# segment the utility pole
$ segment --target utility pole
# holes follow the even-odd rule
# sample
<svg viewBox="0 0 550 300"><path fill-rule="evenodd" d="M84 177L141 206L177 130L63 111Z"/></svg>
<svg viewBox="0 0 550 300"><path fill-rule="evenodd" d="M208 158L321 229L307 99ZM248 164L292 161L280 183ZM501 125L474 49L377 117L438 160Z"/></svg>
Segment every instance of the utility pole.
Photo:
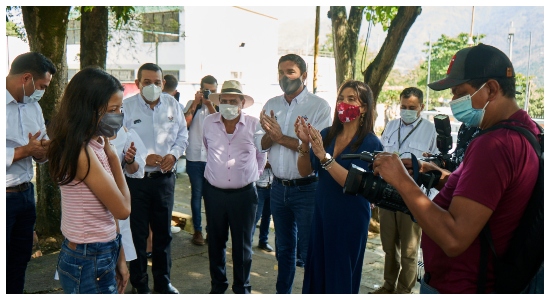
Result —
<svg viewBox="0 0 550 300"><path fill-rule="evenodd" d="M314 51L314 64L313 85L313 94L316 94L317 88L318 63L317 60L318 60L319 50L319 42L320 20L320 6L316 6L316 17L315 30Z"/></svg>
<svg viewBox="0 0 550 300"><path fill-rule="evenodd" d="M513 42L515 31L515 29L513 25L513 21L512 21L509 28L508 38L509 44L509 58L512 63L513 44Z"/></svg>
<svg viewBox="0 0 550 300"><path fill-rule="evenodd" d="M472 14L471 23L470 34L467 43L468 46L470 47L474 45L473 36L474 18L475 10L475 6L472 6Z"/></svg>
<svg viewBox="0 0 550 300"><path fill-rule="evenodd" d="M428 64L428 69L427 80L427 84L430 83L430 78L431 60L432 45L431 40L431 32L429 35L429 45ZM427 112L429 105L429 95L430 89L427 85L426 90L426 104L425 109Z"/></svg>

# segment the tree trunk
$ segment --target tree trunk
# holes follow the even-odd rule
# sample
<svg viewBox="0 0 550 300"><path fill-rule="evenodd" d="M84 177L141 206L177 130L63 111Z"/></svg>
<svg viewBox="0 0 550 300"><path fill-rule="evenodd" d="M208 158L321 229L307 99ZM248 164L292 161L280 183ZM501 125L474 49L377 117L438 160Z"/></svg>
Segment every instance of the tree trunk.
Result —
<svg viewBox="0 0 550 300"><path fill-rule="evenodd" d="M409 30L422 10L420 6L401 6L398 10L397 14L392 21L386 38L376 57L363 73L364 77L364 81L372 89L375 103L382 89L382 87L393 67L397 56L405 38Z"/></svg>
<svg viewBox="0 0 550 300"><path fill-rule="evenodd" d="M366 7L351 6L349 18L347 16L345 6L330 6L332 26L333 40L334 54L336 70L336 83L338 88L345 80L354 79L357 48L358 42L358 36L363 18L363 12Z"/></svg>
<svg viewBox="0 0 550 300"><path fill-rule="evenodd" d="M51 119L55 111L55 107L63 92L67 81L66 41L68 18L70 7L52 7L22 6L23 19L31 51L40 52L53 62L57 70L40 103L46 123ZM61 209L60 193L57 184L52 181L49 175L49 163L37 166L36 182L37 194L37 212L36 231L39 236L50 237L56 237L61 235L60 229Z"/></svg>
<svg viewBox="0 0 550 300"><path fill-rule="evenodd" d="M317 60L318 62L319 48L319 41L320 19L320 6L317 6L316 9L315 33L314 38L314 63L313 84L313 93L316 94L317 89L318 69L318 65Z"/></svg>
<svg viewBox="0 0 550 300"><path fill-rule="evenodd" d="M91 10L83 9L81 17L80 60L80 68L82 69L88 66L97 66L105 70L106 68L106 63L108 39L108 8L104 6L94 6Z"/></svg>

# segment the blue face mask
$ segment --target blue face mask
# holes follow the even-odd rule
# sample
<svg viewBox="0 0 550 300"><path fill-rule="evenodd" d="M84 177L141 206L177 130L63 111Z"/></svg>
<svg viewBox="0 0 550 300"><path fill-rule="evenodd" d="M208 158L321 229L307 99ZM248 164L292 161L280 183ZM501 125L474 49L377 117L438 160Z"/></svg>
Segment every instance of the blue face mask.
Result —
<svg viewBox="0 0 550 300"><path fill-rule="evenodd" d="M405 124L410 124L414 122L418 117L418 115L417 117L418 111L416 110L412 110L402 109L401 108L400 113L401 118Z"/></svg>
<svg viewBox="0 0 550 300"><path fill-rule="evenodd" d="M486 106L489 104L489 100L482 109L476 109L472 107L472 97L480 90L484 87L485 82L478 90L471 95L466 95L450 102L450 106L454 116L458 121L465 123L466 126L475 127L479 127L483 119L485 111Z"/></svg>

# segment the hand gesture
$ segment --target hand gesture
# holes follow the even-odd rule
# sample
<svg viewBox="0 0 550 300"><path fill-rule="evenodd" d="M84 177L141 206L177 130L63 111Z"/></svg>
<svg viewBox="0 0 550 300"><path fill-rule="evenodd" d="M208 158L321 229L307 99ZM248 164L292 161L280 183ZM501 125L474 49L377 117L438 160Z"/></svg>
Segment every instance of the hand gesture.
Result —
<svg viewBox="0 0 550 300"><path fill-rule="evenodd" d="M295 129L295 133L297 137L301 140L303 144L308 144L308 146L310 141L309 138L309 131L308 124L306 123L304 118L300 116L298 116L294 125Z"/></svg>
<svg viewBox="0 0 550 300"><path fill-rule="evenodd" d="M273 110L270 111L270 116L268 116L265 112L263 109L260 115L260 123L265 132L269 135L272 141L277 142L283 137L282 130L275 117Z"/></svg>
<svg viewBox="0 0 550 300"><path fill-rule="evenodd" d="M311 142L311 147L316 157L320 159L321 161L324 157L325 159L326 152L324 148L322 137L319 131L313 127L309 124L308 123L309 135L309 142Z"/></svg>
<svg viewBox="0 0 550 300"><path fill-rule="evenodd" d="M373 174L381 177L389 184L395 187L395 185L401 182L405 181L410 177L405 167L400 158L397 154L393 153L394 154L383 152L376 155L372 165L373 169Z"/></svg>
<svg viewBox="0 0 550 300"><path fill-rule="evenodd" d="M29 142L26 146L29 154L28 156L32 156L36 159L40 160L44 158L46 155L48 147L50 142L49 141L44 139L38 141L38 137L41 135L41 131L37 131L33 136L31 133L28 133Z"/></svg>
<svg viewBox="0 0 550 300"><path fill-rule="evenodd" d="M133 162L135 160L135 156L137 151L137 149L134 145L134 142L131 142L131 144L129 148L127 150L124 155L124 159L127 164L129 164L129 162Z"/></svg>
<svg viewBox="0 0 550 300"><path fill-rule="evenodd" d="M104 146L104 150L108 158L111 158L116 157L118 161L118 155L117 155L115 146L111 144L109 138L105 137L104 136L104 141L105 145Z"/></svg>
<svg viewBox="0 0 550 300"><path fill-rule="evenodd" d="M155 166L153 167L160 166L160 165L163 159L163 157L157 154L149 154L146 159L146 165L149 166Z"/></svg>
<svg viewBox="0 0 550 300"><path fill-rule="evenodd" d="M193 105L196 106L202 103L203 97L202 90L201 92L200 90L196 92L193 102Z"/></svg>
<svg viewBox="0 0 550 300"><path fill-rule="evenodd" d="M161 162L160 168L161 166L161 171L164 172L171 171L176 161L175 157L171 154L168 154L164 156Z"/></svg>

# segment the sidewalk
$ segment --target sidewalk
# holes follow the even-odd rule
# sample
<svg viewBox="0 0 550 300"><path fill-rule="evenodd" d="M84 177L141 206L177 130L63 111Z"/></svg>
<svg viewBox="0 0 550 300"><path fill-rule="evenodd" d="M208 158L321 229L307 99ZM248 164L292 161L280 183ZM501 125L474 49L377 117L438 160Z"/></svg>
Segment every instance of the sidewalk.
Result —
<svg viewBox="0 0 550 300"><path fill-rule="evenodd" d="M173 235L172 246L172 261L171 280L173 285L183 294L207 294L210 290L210 275L209 277L207 246L197 246L191 243L192 233L183 230ZM26 293L54 294L63 292L58 281L53 279L57 262L58 252L31 259L27 268L25 289ZM252 293L261 294L275 294L275 284L277 276L277 262L273 253L268 253L257 248L258 234L259 230L256 230L254 239L251 278ZM360 293L365 294L377 288L383 283L383 277L384 255L378 235L369 236L365 253ZM190 188L187 174L177 174L174 211L191 215L190 202ZM297 268L292 293L297 294L301 293L303 277L303 268ZM231 242L229 238L227 253L227 275L231 287L233 273L232 274ZM274 234L272 229L269 235L269 242L274 248ZM151 269L149 264L149 287L153 289ZM206 219L203 206L202 222L204 227ZM412 292L418 293L419 289L418 282ZM131 287L129 283L126 293L131 293ZM226 293L232 294L230 286Z"/></svg>

